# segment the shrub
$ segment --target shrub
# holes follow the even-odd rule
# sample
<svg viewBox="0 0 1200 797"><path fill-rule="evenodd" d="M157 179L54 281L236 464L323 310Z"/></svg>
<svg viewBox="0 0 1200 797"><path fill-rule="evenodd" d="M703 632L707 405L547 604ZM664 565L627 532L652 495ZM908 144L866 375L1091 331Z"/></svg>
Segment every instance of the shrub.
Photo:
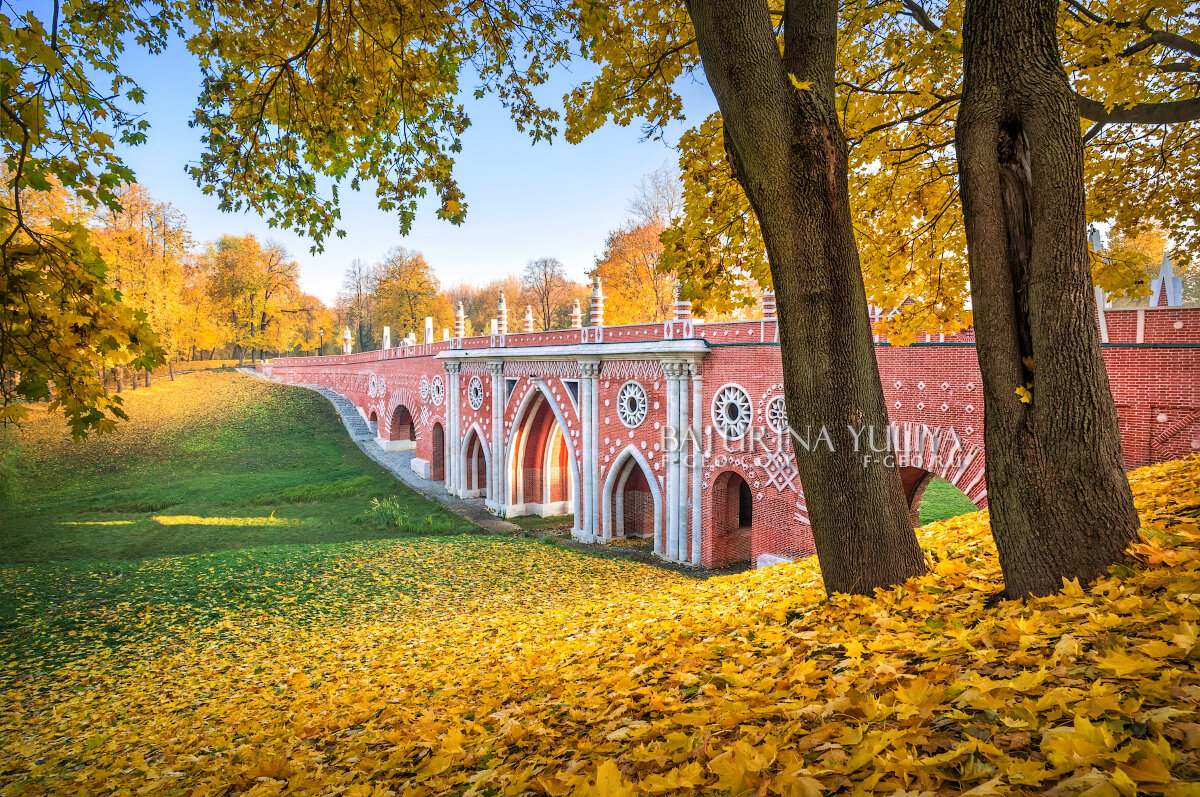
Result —
<svg viewBox="0 0 1200 797"><path fill-rule="evenodd" d="M392 496L381 500L377 498L372 499L370 508L366 512L366 519L381 528L387 528L392 527L403 528L411 526L411 511L406 507L402 506L398 497Z"/></svg>

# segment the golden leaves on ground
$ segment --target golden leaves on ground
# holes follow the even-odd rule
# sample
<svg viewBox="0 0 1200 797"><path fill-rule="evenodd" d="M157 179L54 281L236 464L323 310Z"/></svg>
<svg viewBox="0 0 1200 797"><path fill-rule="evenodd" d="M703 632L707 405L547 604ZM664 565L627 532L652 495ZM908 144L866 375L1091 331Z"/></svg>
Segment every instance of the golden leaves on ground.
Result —
<svg viewBox="0 0 1200 797"><path fill-rule="evenodd" d="M219 623L176 626L176 635L112 657L100 654L47 673L6 672L0 765L10 792L158 792L289 794L916 794L1195 795L1200 743L1200 644L1200 457L1139 470L1132 479L1146 534L1128 563L1087 589L1072 583L1057 597L992 604L1002 585L985 512L925 527L920 533L931 558L931 573L873 597L823 596L814 559L700 583L656 569L567 552L551 546L483 538L377 544L372 550L373 598L301 625L278 615L226 615ZM390 603L379 584L413 583Z"/></svg>

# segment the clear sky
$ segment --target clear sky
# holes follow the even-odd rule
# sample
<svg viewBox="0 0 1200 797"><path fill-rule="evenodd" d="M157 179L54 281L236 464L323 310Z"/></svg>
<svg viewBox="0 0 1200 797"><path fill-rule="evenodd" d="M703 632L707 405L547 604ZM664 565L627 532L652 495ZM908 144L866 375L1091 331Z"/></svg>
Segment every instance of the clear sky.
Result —
<svg viewBox="0 0 1200 797"><path fill-rule="evenodd" d="M461 282L480 283L521 270L529 259L546 256L560 258L573 278L582 279L603 247L607 233L626 219L626 203L642 176L678 157L672 147L684 126L669 130L665 142L641 140L640 128L610 125L577 146L562 142L531 144L492 97L468 105L473 124L465 134L455 170L468 204L467 221L459 228L436 218L432 201L419 215L409 236L400 237L397 217L377 209L373 189L363 193L342 191L342 225L347 237L329 239L322 254L310 254L311 242L289 231L269 228L261 217L219 213L216 198L203 195L183 170L200 155L200 131L187 127L200 83L200 70L181 42L175 40L164 55L151 56L132 46L120 66L146 90L146 102L141 108L151 125L148 144L123 151L126 161L154 197L171 203L186 214L197 244L227 234L253 234L283 243L300 264L302 288L330 303L335 297L345 268L356 257L375 263L392 246L403 245L423 252L444 285ZM689 127L715 110L715 101L706 85L699 83L684 87Z"/></svg>

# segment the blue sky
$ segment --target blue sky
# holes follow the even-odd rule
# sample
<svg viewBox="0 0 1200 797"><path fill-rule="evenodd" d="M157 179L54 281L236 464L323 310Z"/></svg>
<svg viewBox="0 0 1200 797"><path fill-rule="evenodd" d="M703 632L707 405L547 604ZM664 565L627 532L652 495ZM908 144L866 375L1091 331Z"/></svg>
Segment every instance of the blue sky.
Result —
<svg viewBox="0 0 1200 797"><path fill-rule="evenodd" d="M200 131L187 127L201 79L198 67L181 42L175 40L164 55L151 56L132 46L120 66L146 90L144 116L151 124L148 144L123 152L128 164L155 198L171 202L186 214L197 244L227 234L253 234L283 243L300 264L302 288L330 303L335 298L345 268L356 257L375 263L392 246L403 245L423 252L444 285L461 282L480 283L520 270L529 259L546 256L560 258L573 278L582 279L603 247L607 233L626 219L626 203L642 176L678 157L671 148L684 126L669 130L665 141L640 141L640 128L610 125L577 146L561 141L531 145L492 97L468 105L473 123L465 135L455 169L470 208L464 225L456 227L434 217L432 203L420 213L408 237L400 237L397 218L376 208L373 191L357 194L346 189L343 193L343 239L329 239L322 254L310 254L311 242L289 231L269 228L257 215L220 213L215 198L202 195L183 169L200 154ZM706 84L684 86L690 127L716 109Z"/></svg>

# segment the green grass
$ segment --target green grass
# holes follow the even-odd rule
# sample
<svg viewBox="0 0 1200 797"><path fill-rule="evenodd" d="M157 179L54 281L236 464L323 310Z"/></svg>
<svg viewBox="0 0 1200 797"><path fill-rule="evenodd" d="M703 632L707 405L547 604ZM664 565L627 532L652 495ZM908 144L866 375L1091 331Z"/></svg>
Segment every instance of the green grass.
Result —
<svg viewBox="0 0 1200 797"><path fill-rule="evenodd" d="M547 528L555 528L573 525L574 515L569 515L542 517L534 515L506 518L526 531L540 530Z"/></svg>
<svg viewBox="0 0 1200 797"><path fill-rule="evenodd" d="M353 445L331 405L320 395L231 373L201 373L176 382L159 381L150 389L124 394L131 421L113 435L73 444L63 432L61 419L36 410L9 450L17 452L7 498L0 498L0 663L38 667L133 642L169 638L185 627L219 621L231 613L304 621L308 614L325 617L363 601L385 602L406 592L406 584L378 583L375 562L394 551L397 538L415 550L472 539L458 535L476 527L403 486ZM370 510L377 501L393 509L388 518L377 519Z"/></svg>
<svg viewBox="0 0 1200 797"><path fill-rule="evenodd" d="M937 476L926 489L920 505L920 525L939 521L978 511L977 507L954 485L948 481Z"/></svg>
<svg viewBox="0 0 1200 797"><path fill-rule="evenodd" d="M131 421L116 434L73 444L62 431L60 419L37 412L16 437L21 452L7 499L0 503L0 563L131 560L272 545L344 542L419 534L445 534L472 530L472 525L405 488L356 448L325 398L305 390L266 383L237 373L202 373L176 382L158 381L153 388L124 394ZM390 498L402 509L405 525L369 523L364 515L374 499Z"/></svg>

